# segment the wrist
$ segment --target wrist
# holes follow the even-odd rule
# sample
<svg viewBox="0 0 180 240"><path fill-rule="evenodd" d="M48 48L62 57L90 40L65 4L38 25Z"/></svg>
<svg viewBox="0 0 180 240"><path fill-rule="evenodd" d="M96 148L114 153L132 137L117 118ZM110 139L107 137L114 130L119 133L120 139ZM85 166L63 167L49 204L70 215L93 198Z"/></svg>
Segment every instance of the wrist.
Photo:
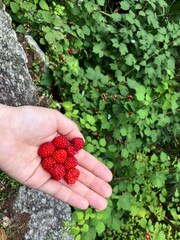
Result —
<svg viewBox="0 0 180 240"><path fill-rule="evenodd" d="M5 149L7 149L7 145L9 144L9 140L8 136L11 134L10 125L10 118L12 117L8 117L12 115L10 115L10 111L12 107L6 106L8 105L0 104L0 144L1 142L0 147L0 170L1 168L2 162L4 162L6 158L7 154L8 156L9 151L5 152Z"/></svg>

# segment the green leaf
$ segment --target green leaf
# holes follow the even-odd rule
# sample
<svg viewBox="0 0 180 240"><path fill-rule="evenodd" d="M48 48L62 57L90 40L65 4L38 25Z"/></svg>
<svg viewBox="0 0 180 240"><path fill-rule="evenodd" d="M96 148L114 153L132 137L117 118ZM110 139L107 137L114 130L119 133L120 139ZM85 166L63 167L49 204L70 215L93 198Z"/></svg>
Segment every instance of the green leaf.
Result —
<svg viewBox="0 0 180 240"><path fill-rule="evenodd" d="M97 128L94 126L90 126L90 130L95 131L97 131Z"/></svg>
<svg viewBox="0 0 180 240"><path fill-rule="evenodd" d="M46 32L45 38L46 40L50 45L54 43L55 41L55 37L53 33L52 32L48 32L47 34Z"/></svg>
<svg viewBox="0 0 180 240"><path fill-rule="evenodd" d="M123 148L121 152L121 156L124 158L128 158L129 154L128 150L124 148Z"/></svg>
<svg viewBox="0 0 180 240"><path fill-rule="evenodd" d="M119 217L113 216L112 217L112 226L113 230L118 231L119 231L121 223L121 220L120 222Z"/></svg>
<svg viewBox="0 0 180 240"><path fill-rule="evenodd" d="M117 38L112 38L111 40L113 44L113 47L118 48L119 48L119 42Z"/></svg>
<svg viewBox="0 0 180 240"><path fill-rule="evenodd" d="M90 143L88 143L85 148L88 152L93 153L94 153L95 149L95 147Z"/></svg>
<svg viewBox="0 0 180 240"><path fill-rule="evenodd" d="M137 89L136 87L136 94L135 94L138 100L140 101L144 101L145 95L146 90L144 86L139 85Z"/></svg>
<svg viewBox="0 0 180 240"><path fill-rule="evenodd" d="M174 195L177 199L180 195L180 189L176 188L176 190L174 194Z"/></svg>
<svg viewBox="0 0 180 240"><path fill-rule="evenodd" d="M52 22L52 17L51 13L47 11L43 11L42 18L43 18L45 22L50 23Z"/></svg>
<svg viewBox="0 0 180 240"><path fill-rule="evenodd" d="M121 54L122 55L126 55L124 54L128 53L128 49L126 44L122 42L119 44L119 50Z"/></svg>
<svg viewBox="0 0 180 240"><path fill-rule="evenodd" d="M117 78L119 82L124 82L124 78L125 79L123 75L122 77L122 71L118 69L118 70L115 71L115 75ZM123 90L120 91L123 92L124 88Z"/></svg>
<svg viewBox="0 0 180 240"><path fill-rule="evenodd" d="M95 239L97 235L96 231L94 227L90 227L92 228L89 228L88 232L85 233L81 233L81 239L84 240L84 239L89 240L94 240Z"/></svg>
<svg viewBox="0 0 180 240"><path fill-rule="evenodd" d="M123 191L127 190L128 183L126 182L120 182L119 185L119 190L123 192Z"/></svg>
<svg viewBox="0 0 180 240"><path fill-rule="evenodd" d="M81 240L81 235L79 233L75 238L75 240Z"/></svg>
<svg viewBox="0 0 180 240"><path fill-rule="evenodd" d="M89 36L91 32L88 26L86 25L85 24L82 28L83 31L85 35Z"/></svg>
<svg viewBox="0 0 180 240"><path fill-rule="evenodd" d="M141 9L142 8L142 4L138 3L135 5L135 9Z"/></svg>
<svg viewBox="0 0 180 240"><path fill-rule="evenodd" d="M166 116L162 114L159 114L158 117L158 126L162 126L162 127L167 125L168 123L169 125L170 120L169 116Z"/></svg>
<svg viewBox="0 0 180 240"><path fill-rule="evenodd" d="M144 218L146 216L147 212L147 210L143 207L141 207L139 211L139 214L138 215L142 218Z"/></svg>
<svg viewBox="0 0 180 240"><path fill-rule="evenodd" d="M135 184L134 187L134 191L137 193L139 193L140 189L140 186L137 184Z"/></svg>
<svg viewBox="0 0 180 240"><path fill-rule="evenodd" d="M26 30L23 25L19 25L16 29L16 32L22 33L26 33Z"/></svg>
<svg viewBox="0 0 180 240"><path fill-rule="evenodd" d="M161 203L162 203L166 202L166 198L160 194L159 199Z"/></svg>
<svg viewBox="0 0 180 240"><path fill-rule="evenodd" d="M19 4L18 4L14 2L10 2L10 6L11 8L13 13L17 13L18 12L20 8L19 9Z"/></svg>
<svg viewBox="0 0 180 240"><path fill-rule="evenodd" d="M179 96L175 95L174 94L171 98L171 107L173 114L176 114L178 107L179 109L179 104L177 102L179 98Z"/></svg>
<svg viewBox="0 0 180 240"><path fill-rule="evenodd" d="M98 221L98 222L95 227L96 227L96 230L98 234L99 235L104 232L105 228L105 224L101 221Z"/></svg>
<svg viewBox="0 0 180 240"><path fill-rule="evenodd" d="M105 2L105 0L97 0L98 5L103 6L104 6Z"/></svg>
<svg viewBox="0 0 180 240"><path fill-rule="evenodd" d="M77 34L79 37L84 39L85 38L84 33L84 32L81 28L77 28L76 33L77 31Z"/></svg>
<svg viewBox="0 0 180 240"><path fill-rule="evenodd" d="M103 122L101 128L104 129L109 129L110 127L110 123L106 121L107 122Z"/></svg>
<svg viewBox="0 0 180 240"><path fill-rule="evenodd" d="M139 13L139 15L145 17L146 15L144 11L140 10Z"/></svg>
<svg viewBox="0 0 180 240"><path fill-rule="evenodd" d="M121 8L126 11L129 10L130 6L130 5L128 1L120 1Z"/></svg>
<svg viewBox="0 0 180 240"><path fill-rule="evenodd" d="M109 160L106 164L106 166L110 169L112 169L114 167L114 163L110 161Z"/></svg>
<svg viewBox="0 0 180 240"><path fill-rule="evenodd" d="M143 207L136 205L132 205L130 209L131 211L132 216L135 217L133 216L138 216L142 218L144 218L146 216L147 212L147 210Z"/></svg>
<svg viewBox="0 0 180 240"><path fill-rule="evenodd" d="M147 136L151 136L151 129L148 127L146 127L144 131L144 132L146 135Z"/></svg>
<svg viewBox="0 0 180 240"><path fill-rule="evenodd" d="M91 115L87 114L86 117L87 121L92 125L94 125L95 121L95 118Z"/></svg>
<svg viewBox="0 0 180 240"><path fill-rule="evenodd" d="M88 13L90 13L94 11L94 9L95 11L94 6L92 2L88 2L86 0L84 5Z"/></svg>
<svg viewBox="0 0 180 240"><path fill-rule="evenodd" d="M146 229L147 225L147 221L146 218L143 218L138 221L138 222L141 227L145 229Z"/></svg>
<svg viewBox="0 0 180 240"><path fill-rule="evenodd" d="M120 132L122 136L126 136L127 134L128 133L126 128L125 127L121 127Z"/></svg>
<svg viewBox="0 0 180 240"><path fill-rule="evenodd" d="M113 137L118 140L119 140L121 135L119 130L118 132L116 128L113 132Z"/></svg>
<svg viewBox="0 0 180 240"><path fill-rule="evenodd" d="M85 127L88 129L92 128L91 127L89 123L85 123Z"/></svg>
<svg viewBox="0 0 180 240"><path fill-rule="evenodd" d="M160 158L162 162L164 162L168 160L168 155L164 152L162 151L160 154Z"/></svg>
<svg viewBox="0 0 180 240"><path fill-rule="evenodd" d="M93 80L97 79L97 74L94 70L93 68L89 67L88 67L86 71L86 77L91 80Z"/></svg>
<svg viewBox="0 0 180 240"><path fill-rule="evenodd" d="M153 175L153 183L155 187L160 188L164 186L166 178L167 178L165 174L166 173L156 172L157 173Z"/></svg>
<svg viewBox="0 0 180 240"><path fill-rule="evenodd" d="M176 209L174 208L173 207L170 211L172 216L173 216L174 220L179 221L180 219L180 215L178 214Z"/></svg>
<svg viewBox="0 0 180 240"><path fill-rule="evenodd" d="M129 54L125 56L125 61L128 66L133 66L136 62L136 60L134 56L132 55L134 54L129 53Z"/></svg>
<svg viewBox="0 0 180 240"><path fill-rule="evenodd" d="M147 11L146 9L147 19L149 24L151 25L152 24L155 29L159 28L159 22L157 21L157 17L155 15L152 11L148 9Z"/></svg>
<svg viewBox="0 0 180 240"><path fill-rule="evenodd" d="M104 56L105 52L104 51L106 47L106 43L103 41L100 43L95 43L93 47L93 52L99 55L100 58Z"/></svg>
<svg viewBox="0 0 180 240"><path fill-rule="evenodd" d="M141 119L145 119L148 115L149 113L147 109L141 109L137 111L138 114Z"/></svg>
<svg viewBox="0 0 180 240"><path fill-rule="evenodd" d="M134 16L133 16L130 14L126 14L125 17L127 21L131 24L134 24L135 20Z"/></svg>
<svg viewBox="0 0 180 240"><path fill-rule="evenodd" d="M51 87L52 83L52 79L51 79L50 75L46 74L42 74L42 76L40 80L40 84L47 87Z"/></svg>
<svg viewBox="0 0 180 240"><path fill-rule="evenodd" d="M123 194L119 196L119 199L117 203L118 210L122 209L128 211L130 210L131 204L132 194L128 192L127 192L123 193Z"/></svg>
<svg viewBox="0 0 180 240"><path fill-rule="evenodd" d="M46 43L45 39L44 38L40 38L40 44L45 45Z"/></svg>
<svg viewBox="0 0 180 240"><path fill-rule="evenodd" d="M74 236L75 236L80 233L80 227L74 227L70 230L70 234Z"/></svg>
<svg viewBox="0 0 180 240"><path fill-rule="evenodd" d="M85 220L83 218L82 220L78 220L78 225L84 225L85 224Z"/></svg>
<svg viewBox="0 0 180 240"><path fill-rule="evenodd" d="M47 10L48 12L49 8L48 5L45 0L40 0L39 4L40 6L43 10Z"/></svg>
<svg viewBox="0 0 180 240"><path fill-rule="evenodd" d="M84 214L85 213L81 212L76 211L76 213L78 221L82 220L83 218L84 220Z"/></svg>
<svg viewBox="0 0 180 240"><path fill-rule="evenodd" d="M54 26L59 27L61 26L62 22L60 17L58 16L53 16L52 20L52 24L53 22Z"/></svg>
<svg viewBox="0 0 180 240"><path fill-rule="evenodd" d="M63 34L59 31L54 30L53 33L55 37L55 39L59 41L60 40L64 38ZM74 61L74 63L75 63L75 62Z"/></svg>
<svg viewBox="0 0 180 240"><path fill-rule="evenodd" d="M138 86L141 86L138 82L132 79L127 78L129 79L127 79L128 87L135 90L136 90L140 87Z"/></svg>
<svg viewBox="0 0 180 240"><path fill-rule="evenodd" d="M99 141L99 144L103 147L107 146L106 145L106 139L105 138L101 138Z"/></svg>
<svg viewBox="0 0 180 240"><path fill-rule="evenodd" d="M108 150L111 152L116 152L117 148L115 145L110 144L109 146L108 144Z"/></svg>
<svg viewBox="0 0 180 240"><path fill-rule="evenodd" d="M117 22L121 21L122 18L121 14L117 13L113 13L112 12L111 17L115 22Z"/></svg>
<svg viewBox="0 0 180 240"><path fill-rule="evenodd" d="M84 224L82 228L81 227L81 232L85 233L88 232L89 228L89 225L88 224Z"/></svg>

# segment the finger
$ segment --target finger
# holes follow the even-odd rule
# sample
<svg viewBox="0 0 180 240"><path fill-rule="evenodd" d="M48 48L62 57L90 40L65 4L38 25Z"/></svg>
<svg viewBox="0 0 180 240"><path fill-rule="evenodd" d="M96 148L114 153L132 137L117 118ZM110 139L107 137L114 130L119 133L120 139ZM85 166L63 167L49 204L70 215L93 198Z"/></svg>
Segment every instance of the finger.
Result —
<svg viewBox="0 0 180 240"><path fill-rule="evenodd" d="M83 138L83 136L79 130L76 124L65 116L59 112L57 111L55 111L57 122L57 130L60 134L64 135L70 140L76 137L80 137Z"/></svg>
<svg viewBox="0 0 180 240"><path fill-rule="evenodd" d="M89 204L88 200L83 196L75 192L71 189L60 182L57 181L52 179L50 179L40 187L39 190L44 192L74 207L77 208L84 210L88 208Z"/></svg>
<svg viewBox="0 0 180 240"><path fill-rule="evenodd" d="M79 183L80 182L87 187L98 194L99 195L104 196L102 197L106 198L110 197L112 193L112 189L110 185L107 182L96 176L91 172L90 172L86 169L81 167L81 166L76 167L80 170L80 175L78 179Z"/></svg>
<svg viewBox="0 0 180 240"><path fill-rule="evenodd" d="M112 174L110 170L102 163L99 161L93 156L89 153L82 149L76 156L78 160L80 166L81 166L91 172L98 177L104 180L105 181L110 182L112 179Z"/></svg>
<svg viewBox="0 0 180 240"><path fill-rule="evenodd" d="M106 208L107 204L107 202L105 198L97 193L90 189L82 183L78 181L73 185L68 185L63 179L59 182L50 178L50 174L48 172L44 171L41 165L39 165L33 174L27 181L22 184L24 184L35 189L42 191L74 207L76 207L80 209L86 209L89 205L89 204L99 210L102 210ZM102 195L103 194L107 196L107 190L102 190L104 191L100 191ZM96 180L94 183L97 184ZM83 172L82 174L82 179L83 177Z"/></svg>
<svg viewBox="0 0 180 240"><path fill-rule="evenodd" d="M39 165L34 172L23 184L27 185L28 187L36 189L44 192L70 205L81 209L85 209L89 207L89 203L81 194L75 193L73 191L63 184L55 180L51 179L51 177L49 173L43 169L41 165Z"/></svg>
<svg viewBox="0 0 180 240"><path fill-rule="evenodd" d="M76 193L78 194L82 197L83 197L88 201L90 206L97 209L98 210L104 210L107 206L107 200L103 197L97 193L90 189L82 183L78 181L75 184L69 185L63 180L60 181L66 186L74 192L72 193Z"/></svg>

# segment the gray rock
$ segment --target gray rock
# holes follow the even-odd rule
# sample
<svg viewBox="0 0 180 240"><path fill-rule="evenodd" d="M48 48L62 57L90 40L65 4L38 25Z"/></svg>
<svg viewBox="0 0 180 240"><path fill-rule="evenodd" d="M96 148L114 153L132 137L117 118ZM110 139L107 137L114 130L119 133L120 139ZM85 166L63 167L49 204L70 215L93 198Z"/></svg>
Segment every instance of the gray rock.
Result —
<svg viewBox="0 0 180 240"><path fill-rule="evenodd" d="M49 73L48 68L49 64L46 60L46 57L44 53L37 43L32 36L28 35L25 35L25 38L29 46L34 49L35 53L38 54L39 60L40 58L40 63L42 66L42 71L46 73Z"/></svg>
<svg viewBox="0 0 180 240"><path fill-rule="evenodd" d="M36 89L33 83L27 67L27 57L21 45L18 41L16 34L13 30L11 23L12 23L11 18L5 10L4 6L0 0L0 103L13 106L26 105L36 105ZM33 240L47 240L48 238L54 240L69 240L74 239L67 234L64 238L62 233L66 232L63 222L71 220L71 210L68 205L57 200L44 193L22 186L19 190L14 206L15 211L22 213L30 213L29 230L26 235L26 239Z"/></svg>
<svg viewBox="0 0 180 240"><path fill-rule="evenodd" d="M49 239L54 240L73 240L73 237L69 236L68 232L63 236L64 231L66 230L63 221L71 221L71 211L69 206L46 194L41 192L37 192L36 190L30 189L24 186L19 188L19 192L14 203L14 209L21 213L30 213L30 220L28 226L29 230L25 236L25 240L45 240Z"/></svg>
<svg viewBox="0 0 180 240"><path fill-rule="evenodd" d="M0 2L0 61L0 103L17 106L22 105L36 105L36 91L30 75L26 65L27 61L27 58L23 49L19 42L18 42L16 34L13 30L11 24L11 19L10 17L2 6L2 2Z"/></svg>

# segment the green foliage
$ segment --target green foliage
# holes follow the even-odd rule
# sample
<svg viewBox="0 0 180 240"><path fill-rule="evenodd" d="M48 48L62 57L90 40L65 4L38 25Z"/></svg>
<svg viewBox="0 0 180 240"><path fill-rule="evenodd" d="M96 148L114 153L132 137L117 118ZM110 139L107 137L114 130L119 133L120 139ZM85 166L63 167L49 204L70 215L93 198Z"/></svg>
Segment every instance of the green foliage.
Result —
<svg viewBox="0 0 180 240"><path fill-rule="evenodd" d="M6 0L5 2L16 26L16 31L32 35L41 45L45 52L50 65L51 77L44 76L42 80L43 85L51 86L58 91L59 101L67 116L76 122L86 138L86 150L93 154L111 169L114 177L112 182L113 192L106 210L100 212L94 211L90 208L85 211L75 210L72 217L72 224L67 226L76 239L124 239L159 239L178 240L180 236L180 208L179 204L180 182L179 146L180 136L179 115L178 54L180 39L179 19L173 20L169 13L176 2L171 5L164 0L142 1L125 0L121 1L89 0L79 1L52 1L44 0L38 1Z"/></svg>
<svg viewBox="0 0 180 240"><path fill-rule="evenodd" d="M0 201L4 201L6 199L11 196L12 192L16 190L20 187L20 184L6 175L6 174L0 171Z"/></svg>

